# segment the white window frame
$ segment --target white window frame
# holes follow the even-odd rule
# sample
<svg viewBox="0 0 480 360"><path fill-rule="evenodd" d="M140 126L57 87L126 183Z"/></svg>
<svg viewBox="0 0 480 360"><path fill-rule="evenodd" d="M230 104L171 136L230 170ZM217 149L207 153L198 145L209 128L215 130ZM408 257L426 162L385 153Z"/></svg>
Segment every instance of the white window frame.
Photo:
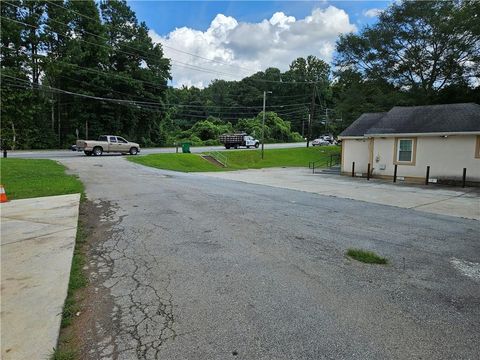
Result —
<svg viewBox="0 0 480 360"><path fill-rule="evenodd" d="M409 163L413 161L413 150L414 143L413 139L409 138L400 138L398 139L397 148L397 162L407 162ZM401 144L402 141L409 141L411 145L410 155L410 159L408 160L400 160Z"/></svg>
<svg viewBox="0 0 480 360"><path fill-rule="evenodd" d="M415 165L416 161L416 152L417 138L415 137L398 137L400 138L395 138L395 146L394 159L394 164L403 165ZM410 160L401 160L399 159L400 151L400 143L402 140L406 140L411 141L412 147Z"/></svg>

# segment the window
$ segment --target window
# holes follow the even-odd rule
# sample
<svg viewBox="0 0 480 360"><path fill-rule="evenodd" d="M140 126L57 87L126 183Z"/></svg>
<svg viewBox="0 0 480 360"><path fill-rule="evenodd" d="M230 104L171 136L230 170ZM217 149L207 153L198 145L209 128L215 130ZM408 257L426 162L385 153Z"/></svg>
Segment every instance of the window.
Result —
<svg viewBox="0 0 480 360"><path fill-rule="evenodd" d="M397 138L395 141L394 164L407 165L415 165L416 149L416 144L417 138Z"/></svg>
<svg viewBox="0 0 480 360"><path fill-rule="evenodd" d="M121 143L128 143L126 140L120 137L117 137L118 142Z"/></svg>
<svg viewBox="0 0 480 360"><path fill-rule="evenodd" d="M412 161L413 149L413 140L411 139L399 139L398 146L398 155L397 160L400 161L405 161L410 162Z"/></svg>
<svg viewBox="0 0 480 360"><path fill-rule="evenodd" d="M98 141L102 141L107 142L107 136L99 136Z"/></svg>
<svg viewBox="0 0 480 360"><path fill-rule="evenodd" d="M110 142L113 143L117 143L117 141L116 137L110 137Z"/></svg>

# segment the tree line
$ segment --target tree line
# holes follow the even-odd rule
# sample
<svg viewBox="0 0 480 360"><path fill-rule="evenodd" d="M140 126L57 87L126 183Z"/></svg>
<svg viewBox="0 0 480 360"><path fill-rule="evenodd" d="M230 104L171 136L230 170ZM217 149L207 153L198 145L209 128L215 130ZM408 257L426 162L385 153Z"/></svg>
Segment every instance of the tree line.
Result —
<svg viewBox="0 0 480 360"><path fill-rule="evenodd" d="M63 147L73 143L77 136L93 138L103 133L118 134L147 146L161 146L180 141L189 141L195 144L214 144L220 133L244 130L258 138L263 134L261 125L263 98L266 91L266 127L265 136L267 141L298 141L325 133L338 133L364 112L386 111L397 105L418 105L459 102L480 102L480 3L473 1L406 2L393 4L379 16L378 21L356 33L339 36L332 66L313 56L294 59L286 72L276 68L269 68L237 81L215 80L203 89L192 87L173 88L168 84L172 59L165 58L161 45L151 42L146 24L139 22L125 1L102 0L98 4L93 1L18 1L9 0L1 2L1 137L13 148L44 148Z"/></svg>
<svg viewBox="0 0 480 360"><path fill-rule="evenodd" d="M157 142L159 134L158 127L165 115L161 105L165 102L167 82L170 78L170 61L164 57L161 46L154 44L148 35L148 29L145 23L139 23L134 13L124 1L101 1L98 6L94 1L1 1L1 33L2 81L1 92L2 138L17 148L39 148L62 147L75 141L77 131L84 136L95 137L102 133L117 133L144 143Z"/></svg>

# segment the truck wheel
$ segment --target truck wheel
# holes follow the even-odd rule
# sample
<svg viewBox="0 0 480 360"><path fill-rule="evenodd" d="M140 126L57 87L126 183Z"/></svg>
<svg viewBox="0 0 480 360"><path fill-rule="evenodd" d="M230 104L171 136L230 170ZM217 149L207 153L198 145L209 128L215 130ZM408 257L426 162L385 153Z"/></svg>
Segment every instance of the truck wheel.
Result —
<svg viewBox="0 0 480 360"><path fill-rule="evenodd" d="M227 149L230 149L230 146L229 145L225 145L226 150Z"/></svg>
<svg viewBox="0 0 480 360"><path fill-rule="evenodd" d="M255 143L255 148L258 148L259 147L259 143L257 143L259 142Z"/></svg>
<svg viewBox="0 0 480 360"><path fill-rule="evenodd" d="M245 147L248 149L250 149L250 146L248 145Z"/></svg>
<svg viewBox="0 0 480 360"><path fill-rule="evenodd" d="M92 155L92 152L90 151L84 151L85 155L90 156Z"/></svg>
<svg viewBox="0 0 480 360"><path fill-rule="evenodd" d="M100 147L98 146L94 148L93 151L93 155L97 156L101 156L103 152L103 149Z"/></svg>
<svg viewBox="0 0 480 360"><path fill-rule="evenodd" d="M129 150L130 155L137 155L138 153L138 149L135 147L130 148L130 152Z"/></svg>
<svg viewBox="0 0 480 360"><path fill-rule="evenodd" d="M238 145L235 145L234 148L237 149L238 149Z"/></svg>

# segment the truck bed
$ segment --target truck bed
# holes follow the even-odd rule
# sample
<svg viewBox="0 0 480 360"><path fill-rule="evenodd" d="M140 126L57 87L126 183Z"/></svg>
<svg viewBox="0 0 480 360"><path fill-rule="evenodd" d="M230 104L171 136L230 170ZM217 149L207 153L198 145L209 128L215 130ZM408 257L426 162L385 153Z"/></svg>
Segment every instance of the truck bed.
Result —
<svg viewBox="0 0 480 360"><path fill-rule="evenodd" d="M226 144L242 144L244 141L244 135L239 135L235 134L233 135L229 135L223 134L225 135L220 135L219 139L221 143Z"/></svg>

